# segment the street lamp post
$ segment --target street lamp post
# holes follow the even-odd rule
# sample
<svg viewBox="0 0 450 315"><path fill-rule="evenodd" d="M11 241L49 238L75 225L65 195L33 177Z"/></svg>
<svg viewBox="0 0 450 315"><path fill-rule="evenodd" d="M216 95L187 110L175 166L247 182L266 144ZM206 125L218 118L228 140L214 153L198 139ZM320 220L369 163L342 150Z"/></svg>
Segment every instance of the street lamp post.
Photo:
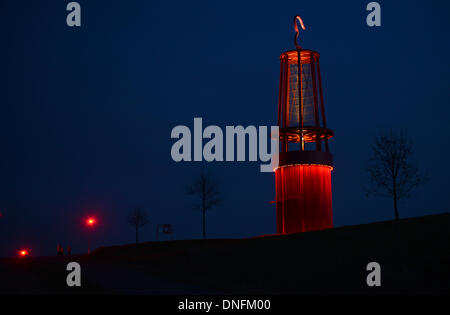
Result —
<svg viewBox="0 0 450 315"><path fill-rule="evenodd" d="M90 253L91 239L92 230L94 226L96 223L96 219L92 217L90 217L86 219L86 225L87 225L89 229L88 236L88 254Z"/></svg>

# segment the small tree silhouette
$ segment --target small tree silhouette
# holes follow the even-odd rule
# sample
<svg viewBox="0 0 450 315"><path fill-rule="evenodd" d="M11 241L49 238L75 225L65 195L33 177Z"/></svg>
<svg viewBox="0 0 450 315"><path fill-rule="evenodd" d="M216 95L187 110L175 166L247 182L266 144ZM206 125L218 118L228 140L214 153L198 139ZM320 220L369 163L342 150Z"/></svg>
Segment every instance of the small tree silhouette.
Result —
<svg viewBox="0 0 450 315"><path fill-rule="evenodd" d="M367 171L370 177L370 186L367 190L367 196L372 194L386 196L392 198L393 202L395 217L396 221L399 221L398 206L398 201L403 198L408 197L410 192L426 179L420 174L416 166L410 161L413 154L412 144L404 134L395 134L391 131L387 134L381 134L376 137L372 145L372 154L369 160Z"/></svg>
<svg viewBox="0 0 450 315"><path fill-rule="evenodd" d="M202 211L202 233L203 239L206 239L206 212L212 208L219 205L221 201L220 198L219 188L217 182L210 176L206 174L201 173L199 177L195 180L187 187L186 192L189 195L196 196L198 203L194 204L194 209L198 209Z"/></svg>
<svg viewBox="0 0 450 315"><path fill-rule="evenodd" d="M136 234L136 244L140 243L139 242L139 229L144 226L149 222L147 212L144 210L140 208L135 208L130 211L130 212L128 216L128 221L131 226L135 228Z"/></svg>

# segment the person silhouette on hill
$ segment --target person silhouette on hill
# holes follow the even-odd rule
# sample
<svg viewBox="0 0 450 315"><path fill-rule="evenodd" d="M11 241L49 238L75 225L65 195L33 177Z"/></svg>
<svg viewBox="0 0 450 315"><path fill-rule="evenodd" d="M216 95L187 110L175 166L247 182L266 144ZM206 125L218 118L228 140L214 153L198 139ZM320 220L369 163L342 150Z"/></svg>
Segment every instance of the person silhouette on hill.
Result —
<svg viewBox="0 0 450 315"><path fill-rule="evenodd" d="M63 248L59 243L57 246L57 250L58 256L63 256L63 252L64 252Z"/></svg>

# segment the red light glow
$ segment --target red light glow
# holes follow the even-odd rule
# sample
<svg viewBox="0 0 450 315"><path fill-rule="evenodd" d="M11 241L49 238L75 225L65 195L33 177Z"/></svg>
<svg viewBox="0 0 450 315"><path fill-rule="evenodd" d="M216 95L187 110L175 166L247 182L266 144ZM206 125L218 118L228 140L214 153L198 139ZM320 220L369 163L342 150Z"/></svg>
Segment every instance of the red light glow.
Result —
<svg viewBox="0 0 450 315"><path fill-rule="evenodd" d="M20 256L23 257L27 256L29 254L27 250L20 250L19 253Z"/></svg>
<svg viewBox="0 0 450 315"><path fill-rule="evenodd" d="M96 219L91 217L90 217L86 219L86 223L87 225L92 227L93 226L96 224Z"/></svg>
<svg viewBox="0 0 450 315"><path fill-rule="evenodd" d="M279 234L301 232L333 228L332 214L331 167L324 165L294 165L276 169L276 191L277 213L277 230Z"/></svg>

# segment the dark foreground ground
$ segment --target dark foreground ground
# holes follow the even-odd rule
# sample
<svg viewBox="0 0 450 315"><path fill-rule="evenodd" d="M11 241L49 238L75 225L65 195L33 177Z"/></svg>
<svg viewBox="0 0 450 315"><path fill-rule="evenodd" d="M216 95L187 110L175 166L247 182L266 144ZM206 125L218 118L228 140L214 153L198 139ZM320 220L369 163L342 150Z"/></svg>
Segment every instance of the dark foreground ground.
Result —
<svg viewBox="0 0 450 315"><path fill-rule="evenodd" d="M328 293L445 293L450 294L450 214L436 215L402 220L397 224L390 221L307 233L246 239L230 239L154 242L132 245L99 248L90 255L67 258L50 257L21 259L0 259L0 294L46 294L50 293L75 294L97 293L102 294L301 294ZM82 288L70 288L66 286L66 265L70 260L79 262L82 269ZM368 287L366 283L366 267L369 262L378 262L381 266L381 287Z"/></svg>

